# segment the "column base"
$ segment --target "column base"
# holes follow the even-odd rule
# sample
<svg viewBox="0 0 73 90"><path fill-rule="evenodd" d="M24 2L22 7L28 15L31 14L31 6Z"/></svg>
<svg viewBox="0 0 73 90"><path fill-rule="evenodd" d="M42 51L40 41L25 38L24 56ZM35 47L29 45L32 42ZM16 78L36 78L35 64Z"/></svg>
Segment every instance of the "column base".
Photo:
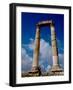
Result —
<svg viewBox="0 0 73 90"><path fill-rule="evenodd" d="M35 76L40 76L41 74L41 72L40 67L32 67L32 69L29 73L29 76L33 77L32 76L34 77Z"/></svg>
<svg viewBox="0 0 73 90"><path fill-rule="evenodd" d="M31 72L33 76L40 76L41 75L41 71L40 67L32 67L32 68Z"/></svg>
<svg viewBox="0 0 73 90"><path fill-rule="evenodd" d="M54 76L59 75L64 75L64 72L62 68L58 65L54 65L54 67L53 65L49 72L49 75L54 75L52 76L56 75Z"/></svg>
<svg viewBox="0 0 73 90"><path fill-rule="evenodd" d="M26 73L22 73L22 77L31 77L40 76L41 75L41 71L39 67L32 67L32 70Z"/></svg>

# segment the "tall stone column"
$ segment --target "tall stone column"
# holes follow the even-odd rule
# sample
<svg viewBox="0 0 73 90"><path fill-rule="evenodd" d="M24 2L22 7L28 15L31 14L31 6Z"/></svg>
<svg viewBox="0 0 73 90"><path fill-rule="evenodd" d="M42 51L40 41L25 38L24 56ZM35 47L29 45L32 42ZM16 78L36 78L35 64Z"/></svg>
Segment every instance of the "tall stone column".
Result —
<svg viewBox="0 0 73 90"><path fill-rule="evenodd" d="M51 75L63 75L63 71L59 64L59 62L58 51L56 37L55 28L53 23L52 22L50 26L51 30L51 38L52 50L53 59L53 63L52 67L50 71L51 71L50 74Z"/></svg>
<svg viewBox="0 0 73 90"><path fill-rule="evenodd" d="M57 46L56 37L55 28L53 24L52 23L50 27L51 29L51 40L52 48L53 60L53 66L55 66L59 64L58 61L58 51Z"/></svg>
<svg viewBox="0 0 73 90"><path fill-rule="evenodd" d="M39 58L39 54L40 44L40 30L39 26L37 26L36 31L35 41L35 45L33 46L35 46L33 55L33 59L32 70L34 72L39 71L39 64L38 66L39 62L38 64L39 60L38 62Z"/></svg>

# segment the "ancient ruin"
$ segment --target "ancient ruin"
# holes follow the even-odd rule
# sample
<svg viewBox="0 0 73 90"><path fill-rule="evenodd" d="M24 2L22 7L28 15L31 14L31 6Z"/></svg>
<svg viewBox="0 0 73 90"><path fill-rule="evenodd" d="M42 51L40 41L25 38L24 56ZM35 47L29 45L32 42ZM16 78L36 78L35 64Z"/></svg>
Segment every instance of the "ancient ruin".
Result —
<svg viewBox="0 0 73 90"><path fill-rule="evenodd" d="M49 72L49 69L48 72L46 75L47 76L53 76L60 75L64 75L64 72L62 68L60 67L59 62L58 51L56 38L55 25L53 21L52 20L48 20L46 21L42 21L36 24L36 31L35 40L34 45L35 43L34 47L35 45L33 56L32 68L30 72L26 73L26 77L27 75L28 77L31 76L44 76L41 74L41 70L39 64L39 57L40 43L40 31L41 27L47 26L50 27L51 33L51 40L52 52L53 64ZM22 76L24 77L25 75L23 74Z"/></svg>
<svg viewBox="0 0 73 90"><path fill-rule="evenodd" d="M32 72L35 76L35 74L39 75L41 74L41 71L39 65L39 56L40 42L40 28L44 26L46 26L50 27L51 33L51 41L52 49L53 63L51 70L47 73L50 75L59 75L63 74L63 70L62 69L59 65L58 51L57 46L56 38L55 27L54 22L51 20L47 20L49 21L43 21L39 22L36 26L36 31L35 42L35 46L33 56L33 61L32 68ZM37 74L37 73L38 73L39 74Z"/></svg>

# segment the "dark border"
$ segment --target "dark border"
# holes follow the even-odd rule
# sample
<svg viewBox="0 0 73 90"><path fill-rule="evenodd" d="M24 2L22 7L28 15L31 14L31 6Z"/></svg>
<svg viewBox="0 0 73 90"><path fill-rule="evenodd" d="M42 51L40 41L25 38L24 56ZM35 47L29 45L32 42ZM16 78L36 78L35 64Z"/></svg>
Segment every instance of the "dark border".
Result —
<svg viewBox="0 0 73 90"><path fill-rule="evenodd" d="M9 67L10 67L9 72L9 85L14 87L17 86L26 86L41 85L46 85L50 84L48 85L55 84L62 84L71 83L71 7L69 6L61 6L51 5L47 5L33 4L25 4L13 3L8 6L10 7L9 10L10 15L9 13L10 17L9 18L10 22L9 20L10 24L9 22L10 26L10 37L9 41L10 45L9 44L10 47L9 48L10 52L9 50L10 54L9 56L10 60ZM35 8L39 7L42 8L46 8L61 9L68 9L69 11L69 81L63 81L55 82L57 81L53 82L45 82L39 83L41 82L35 83L21 84L16 84L16 7L37 7Z"/></svg>

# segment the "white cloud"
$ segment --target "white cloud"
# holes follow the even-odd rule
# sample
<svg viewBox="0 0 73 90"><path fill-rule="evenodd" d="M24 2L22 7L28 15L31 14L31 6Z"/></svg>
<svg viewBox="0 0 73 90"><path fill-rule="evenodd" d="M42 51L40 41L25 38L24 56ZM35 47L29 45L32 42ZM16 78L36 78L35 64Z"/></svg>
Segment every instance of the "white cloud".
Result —
<svg viewBox="0 0 73 90"><path fill-rule="evenodd" d="M59 58L63 60L64 60L64 54L59 54Z"/></svg>
<svg viewBox="0 0 73 90"><path fill-rule="evenodd" d="M40 42L40 64L41 66L43 63L43 67L46 62L47 66L45 66L46 71L50 69L53 61L52 54L52 49L49 43L50 42L47 42L43 39L41 39ZM59 53L58 55L59 57L59 63L62 67L63 69L64 65L64 54Z"/></svg>
<svg viewBox="0 0 73 90"><path fill-rule="evenodd" d="M48 65L46 69L47 73L51 68L51 65Z"/></svg>
<svg viewBox="0 0 73 90"><path fill-rule="evenodd" d="M34 50L34 39L30 38L30 42L28 46L28 47L30 50Z"/></svg>
<svg viewBox="0 0 73 90"><path fill-rule="evenodd" d="M33 44L29 44L28 48L31 50L33 50L34 46Z"/></svg>
<svg viewBox="0 0 73 90"><path fill-rule="evenodd" d="M40 51L39 60L39 64L41 67L42 71L46 71L44 70L49 71L50 67L51 67L53 59L52 61L52 49L49 43L50 42L45 41L44 39L40 39ZM28 52L27 54L27 50L24 48L22 48L21 52L22 50L22 70L27 71L31 70L32 62L33 57L32 56L30 57ZM34 48L34 39L31 38L29 44L26 45L28 50L31 50L33 52ZM64 60L63 62L64 58L64 55L63 54L59 54L59 61L62 67L64 64ZM45 65L46 63L46 67ZM34 54L35 53L33 53L33 54Z"/></svg>
<svg viewBox="0 0 73 90"><path fill-rule="evenodd" d="M40 39L40 51L41 57L42 59L49 58L50 55L51 57L52 52L51 45L50 47L49 42L47 42L43 39ZM31 38L30 41L31 42L27 45L29 50L34 50L34 46L35 48L34 44L35 46L34 42L35 44L34 39Z"/></svg>
<svg viewBox="0 0 73 90"><path fill-rule="evenodd" d="M51 56L52 52L51 45L50 47L49 42L47 42L43 39L41 39L40 42L40 52L42 59L46 59L47 57L49 60L49 56Z"/></svg>
<svg viewBox="0 0 73 90"><path fill-rule="evenodd" d="M21 63L22 67L22 71L29 71L31 69L32 63L32 58L29 56L24 48L22 48L21 53L22 59Z"/></svg>
<svg viewBox="0 0 73 90"><path fill-rule="evenodd" d="M45 70L48 64L50 64L48 65L52 64L52 50L50 45L49 42L45 41L44 39L40 39L40 56L39 57L40 65L44 64L42 65L45 66Z"/></svg>
<svg viewBox="0 0 73 90"><path fill-rule="evenodd" d="M41 66L40 64L41 70L42 72L46 72L45 67L42 63Z"/></svg>
<svg viewBox="0 0 73 90"><path fill-rule="evenodd" d="M34 39L32 38L30 38L30 42L34 42Z"/></svg>

